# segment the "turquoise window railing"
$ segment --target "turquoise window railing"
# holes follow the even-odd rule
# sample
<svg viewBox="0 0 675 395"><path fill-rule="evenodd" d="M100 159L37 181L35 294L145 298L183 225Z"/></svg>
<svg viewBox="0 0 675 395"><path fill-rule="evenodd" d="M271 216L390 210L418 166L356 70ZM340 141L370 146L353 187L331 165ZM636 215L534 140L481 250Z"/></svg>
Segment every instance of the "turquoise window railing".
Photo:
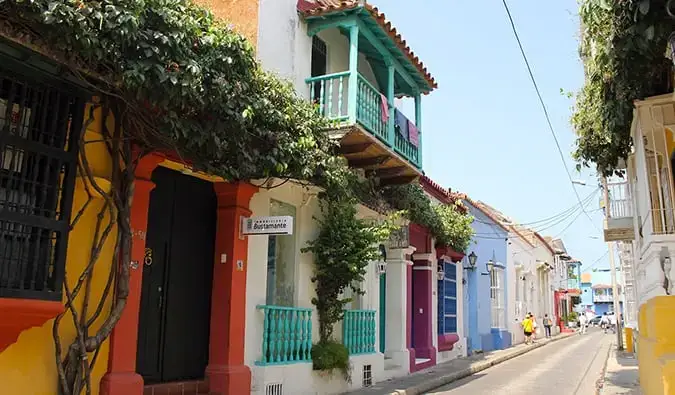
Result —
<svg viewBox="0 0 675 395"><path fill-rule="evenodd" d="M394 131L394 122L387 122L387 117L383 117L383 104L389 108L389 117L394 117L393 109L382 95L382 93L365 78L361 74L357 74L356 92L349 92L350 72L346 71L322 76L313 77L306 80L310 90L310 96L319 107L320 113L329 119L344 125L348 124L350 119L354 119L367 131L407 160L416 167L421 168L421 160L419 147ZM349 102L356 101L355 114L350 114Z"/></svg>
<svg viewBox="0 0 675 395"><path fill-rule="evenodd" d="M376 333L376 310L346 310L344 314L343 327L343 343L352 355L357 354L375 353Z"/></svg>
<svg viewBox="0 0 675 395"><path fill-rule="evenodd" d="M262 347L262 358L255 364L262 365L284 364L311 361L312 335L312 308L283 307L279 306L260 305L256 308L262 311L264 317Z"/></svg>

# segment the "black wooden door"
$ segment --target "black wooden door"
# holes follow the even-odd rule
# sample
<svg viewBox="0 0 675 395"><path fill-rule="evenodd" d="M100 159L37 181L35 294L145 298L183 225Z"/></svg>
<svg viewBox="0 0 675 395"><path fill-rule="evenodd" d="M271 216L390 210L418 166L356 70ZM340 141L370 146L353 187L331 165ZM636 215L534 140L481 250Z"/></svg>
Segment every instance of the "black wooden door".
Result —
<svg viewBox="0 0 675 395"><path fill-rule="evenodd" d="M146 244L146 256L150 257L143 266L143 284L139 328L137 368L147 384L203 378L208 356L210 314L216 219L216 199L212 184L165 168L159 168L153 173L152 180L157 186L151 193Z"/></svg>

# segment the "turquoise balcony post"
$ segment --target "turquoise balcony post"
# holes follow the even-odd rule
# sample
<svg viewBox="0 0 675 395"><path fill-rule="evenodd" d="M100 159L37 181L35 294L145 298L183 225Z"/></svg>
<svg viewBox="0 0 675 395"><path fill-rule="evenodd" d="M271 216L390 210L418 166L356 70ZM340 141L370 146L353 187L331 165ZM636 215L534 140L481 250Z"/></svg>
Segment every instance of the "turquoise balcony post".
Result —
<svg viewBox="0 0 675 395"><path fill-rule="evenodd" d="M311 327L312 310L307 308L283 307L279 306L260 305L256 308L263 311L262 355L255 365L276 365L311 361L311 348L312 344Z"/></svg>
<svg viewBox="0 0 675 395"><path fill-rule="evenodd" d="M376 332L376 310L346 310L344 314L343 327L343 343L349 351L351 355L366 354L375 352Z"/></svg>
<svg viewBox="0 0 675 395"><path fill-rule="evenodd" d="M417 93L415 96L415 123L418 130L418 145L417 147L418 151L417 158L417 166L421 169L423 164L422 163L422 141L423 137L422 126L422 119L421 98L421 94Z"/></svg>
<svg viewBox="0 0 675 395"><path fill-rule="evenodd" d="M391 59L387 59L389 63L388 65L387 101L388 100L389 117L387 125L387 141L389 146L392 147L395 145L395 140L394 136L395 130L395 121L394 112L395 108L394 104L395 86L395 68Z"/></svg>
<svg viewBox="0 0 675 395"><path fill-rule="evenodd" d="M359 54L358 49L359 27L357 24L349 26L349 42L350 46L349 57L349 71L348 94L348 112L350 125L356 122L358 78L358 60Z"/></svg>

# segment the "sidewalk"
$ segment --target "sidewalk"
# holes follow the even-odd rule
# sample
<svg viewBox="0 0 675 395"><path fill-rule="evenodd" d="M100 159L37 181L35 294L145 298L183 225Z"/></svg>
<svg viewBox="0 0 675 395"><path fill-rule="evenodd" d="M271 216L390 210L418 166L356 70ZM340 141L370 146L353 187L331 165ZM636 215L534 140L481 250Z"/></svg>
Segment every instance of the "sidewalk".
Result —
<svg viewBox="0 0 675 395"><path fill-rule="evenodd" d="M577 333L562 333L550 339L539 339L535 344L529 345L520 344L504 350L499 350L475 355L465 358L458 358L409 375L377 383L371 387L349 392L348 395L418 395L458 380L484 370L492 366L516 357L552 342L573 336Z"/></svg>
<svg viewBox="0 0 675 395"><path fill-rule="evenodd" d="M599 394L602 395L637 395L641 394L639 383L638 368L637 358L634 354L623 351L616 351L616 343L613 343L608 356L606 367Z"/></svg>

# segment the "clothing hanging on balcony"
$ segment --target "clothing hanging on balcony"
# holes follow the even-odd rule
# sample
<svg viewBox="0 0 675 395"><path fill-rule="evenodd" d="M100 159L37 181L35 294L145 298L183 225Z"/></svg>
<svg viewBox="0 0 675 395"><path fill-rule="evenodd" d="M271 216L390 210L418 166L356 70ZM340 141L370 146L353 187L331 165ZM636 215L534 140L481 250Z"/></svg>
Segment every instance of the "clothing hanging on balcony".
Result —
<svg viewBox="0 0 675 395"><path fill-rule="evenodd" d="M381 119L382 122L386 124L388 122L389 116L389 107L387 98L384 94L380 94Z"/></svg>
<svg viewBox="0 0 675 395"><path fill-rule="evenodd" d="M397 132L407 141L409 135L408 124L408 120L402 112L395 108L395 128Z"/></svg>
<svg viewBox="0 0 675 395"><path fill-rule="evenodd" d="M417 147L419 143L419 133L417 128L415 124L409 120L408 121L408 134L409 132L408 140L411 144Z"/></svg>

